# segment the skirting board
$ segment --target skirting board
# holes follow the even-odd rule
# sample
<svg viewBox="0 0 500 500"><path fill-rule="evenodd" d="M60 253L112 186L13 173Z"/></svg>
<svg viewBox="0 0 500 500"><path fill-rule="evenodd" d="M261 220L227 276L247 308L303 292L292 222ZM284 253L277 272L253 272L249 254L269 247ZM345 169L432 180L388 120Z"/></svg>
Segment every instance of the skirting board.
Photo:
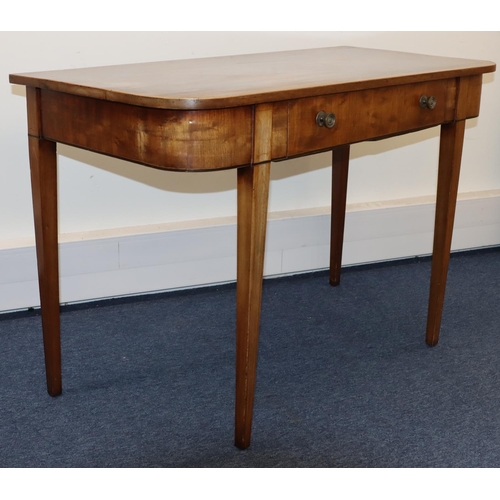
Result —
<svg viewBox="0 0 500 500"><path fill-rule="evenodd" d="M236 275L236 220L232 217L211 221L199 221L186 224L168 224L157 227L147 226L122 230L60 236L60 261L61 303L67 303L235 281ZM343 265L349 265L431 254L435 206L432 196L390 202L349 205L346 216ZM330 210L326 208L274 213L269 215L265 262L265 276L277 276L327 268L329 264ZM458 250L500 245L500 190L461 195L458 200L452 249ZM11 311L40 306L34 245L0 247L0 312Z"/></svg>

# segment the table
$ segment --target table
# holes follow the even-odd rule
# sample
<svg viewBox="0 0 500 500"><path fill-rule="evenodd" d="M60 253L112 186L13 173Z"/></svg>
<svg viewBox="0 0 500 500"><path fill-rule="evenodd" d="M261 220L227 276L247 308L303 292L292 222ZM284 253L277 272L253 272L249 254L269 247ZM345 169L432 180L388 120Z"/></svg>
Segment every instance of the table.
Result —
<svg viewBox="0 0 500 500"><path fill-rule="evenodd" d="M332 150L332 193L330 283L337 286L340 281L350 144L397 135L435 126L441 126L434 240L426 340L431 347L438 342L445 291L466 119L478 116L483 74L495 71L495 63L352 47L329 47L317 49L53 71L10 75L10 83L26 85L29 150L47 386L50 396L62 394L59 300L56 143L62 143L161 169L180 171L208 171L237 167L237 291L235 445L244 450L250 443L256 373L269 183L271 162Z"/></svg>

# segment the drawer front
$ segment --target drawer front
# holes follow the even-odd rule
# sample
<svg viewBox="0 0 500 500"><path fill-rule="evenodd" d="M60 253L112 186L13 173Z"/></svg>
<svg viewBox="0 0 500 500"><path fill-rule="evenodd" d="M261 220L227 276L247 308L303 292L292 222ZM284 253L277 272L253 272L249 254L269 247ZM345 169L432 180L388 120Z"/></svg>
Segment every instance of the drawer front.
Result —
<svg viewBox="0 0 500 500"><path fill-rule="evenodd" d="M288 156L294 156L316 151L326 150L339 145L353 143L387 136L436 125L453 120L457 90L456 78L416 84L410 84L301 99L290 101L289 114L289 129ZM317 125L316 116L321 111L334 114L336 119L333 129ZM421 96L435 97L436 103L434 108L422 107L420 103Z"/></svg>

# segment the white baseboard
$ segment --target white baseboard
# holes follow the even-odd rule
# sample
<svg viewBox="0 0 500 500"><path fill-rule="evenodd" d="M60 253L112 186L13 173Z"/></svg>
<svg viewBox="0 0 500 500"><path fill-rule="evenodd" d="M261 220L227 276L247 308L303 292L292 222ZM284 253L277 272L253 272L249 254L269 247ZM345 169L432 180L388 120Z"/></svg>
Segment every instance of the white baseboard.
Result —
<svg viewBox="0 0 500 500"><path fill-rule="evenodd" d="M60 236L61 303L66 303L234 281L236 276L236 218L229 217L215 220L193 222L186 224L171 224ZM434 217L434 201L431 196L389 202L347 205L343 265L349 265L431 254ZM327 268L329 261L329 208L274 213L269 215L265 263L265 276L282 275ZM500 190L459 195L452 246L453 250L478 248L500 244ZM23 241L0 246L0 312L16 310L39 306L39 298L34 243Z"/></svg>

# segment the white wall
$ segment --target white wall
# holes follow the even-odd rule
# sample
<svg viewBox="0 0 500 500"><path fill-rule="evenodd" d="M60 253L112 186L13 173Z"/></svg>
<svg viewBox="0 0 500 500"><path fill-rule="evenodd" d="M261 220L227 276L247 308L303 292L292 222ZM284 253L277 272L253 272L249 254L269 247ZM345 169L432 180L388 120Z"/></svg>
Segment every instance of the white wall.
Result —
<svg viewBox="0 0 500 500"><path fill-rule="evenodd" d="M62 302L234 280L235 265L234 216L236 212L236 171L191 174L163 172L65 146L59 146L59 210L61 241ZM51 32L0 32L0 311L38 305L38 298L28 157L25 88L8 84L8 74L21 72L331 46L351 45L500 62L500 32ZM433 196L436 189L439 128L382 141L352 146L344 261L348 264L430 253L432 238ZM269 218L285 222L270 225L266 273L273 275L328 266L328 207L330 203L331 154L324 154L273 164ZM500 79L493 73L484 76L480 118L467 122L454 248L470 248L500 244L500 120ZM136 249L131 264L124 257L127 248ZM152 258L143 259L145 240ZM163 249L173 246L179 251L172 256ZM226 234L224 248L217 247L222 233ZM205 251L191 255L194 246ZM318 234L303 230L316 227Z"/></svg>
<svg viewBox="0 0 500 500"><path fill-rule="evenodd" d="M500 61L500 34L496 32L243 32L170 32L93 32L2 32L0 37L0 240L2 247L15 246L24 238L33 236L27 145L24 88L8 84L8 73L185 58L201 57L349 44L360 46ZM235 172L188 174L163 172L67 147L61 146L59 150L60 194L60 232L68 233L235 215ZM435 190L438 139L438 128L412 135L380 142L357 145L352 148L348 203L387 200L433 194ZM486 75L480 119L470 121L467 129L460 192L500 189L500 82L496 76ZM330 154L314 156L273 165L270 212L329 205Z"/></svg>

